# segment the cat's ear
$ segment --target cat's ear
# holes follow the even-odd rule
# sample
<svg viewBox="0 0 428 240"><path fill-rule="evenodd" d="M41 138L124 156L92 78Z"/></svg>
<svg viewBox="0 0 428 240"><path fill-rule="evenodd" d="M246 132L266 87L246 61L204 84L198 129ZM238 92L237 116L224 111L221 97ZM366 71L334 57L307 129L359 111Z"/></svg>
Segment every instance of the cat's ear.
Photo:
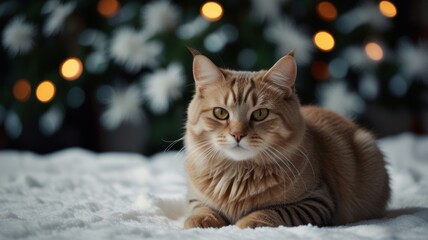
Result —
<svg viewBox="0 0 428 240"><path fill-rule="evenodd" d="M192 51L193 56L194 54L193 65L193 74L195 82L197 87L203 89L203 88L212 84L225 78L217 66L209 59L203 55L199 54L199 52L195 51L197 52Z"/></svg>
<svg viewBox="0 0 428 240"><path fill-rule="evenodd" d="M295 83L297 72L297 65L294 56L294 51L291 52L277 61L268 71L265 75L264 78L265 81L269 81L282 90L283 90L286 95L292 95L295 91Z"/></svg>

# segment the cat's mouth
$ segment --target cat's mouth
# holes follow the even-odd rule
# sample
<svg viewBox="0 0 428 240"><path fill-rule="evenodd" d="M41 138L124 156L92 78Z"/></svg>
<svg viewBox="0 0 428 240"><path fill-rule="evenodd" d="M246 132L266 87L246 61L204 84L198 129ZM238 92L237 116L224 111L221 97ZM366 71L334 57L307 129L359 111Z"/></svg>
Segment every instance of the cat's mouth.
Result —
<svg viewBox="0 0 428 240"><path fill-rule="evenodd" d="M223 150L224 152L231 160L238 161L248 160L254 157L257 154L252 150L248 149L239 144L236 144L236 145L230 148L227 148Z"/></svg>

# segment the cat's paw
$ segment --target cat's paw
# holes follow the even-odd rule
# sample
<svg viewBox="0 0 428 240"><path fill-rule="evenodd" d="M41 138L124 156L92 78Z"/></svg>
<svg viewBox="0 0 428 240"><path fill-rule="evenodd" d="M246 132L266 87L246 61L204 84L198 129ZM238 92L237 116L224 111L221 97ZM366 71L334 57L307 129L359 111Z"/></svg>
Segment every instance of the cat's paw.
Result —
<svg viewBox="0 0 428 240"><path fill-rule="evenodd" d="M184 228L188 229L191 228L219 228L227 225L227 223L221 216L217 216L212 214L207 214L209 215L193 215L187 218L184 224Z"/></svg>
<svg viewBox="0 0 428 240"><path fill-rule="evenodd" d="M235 225L240 228L248 228L267 227L277 227L281 224L274 219L262 212L254 212L244 217L238 221Z"/></svg>

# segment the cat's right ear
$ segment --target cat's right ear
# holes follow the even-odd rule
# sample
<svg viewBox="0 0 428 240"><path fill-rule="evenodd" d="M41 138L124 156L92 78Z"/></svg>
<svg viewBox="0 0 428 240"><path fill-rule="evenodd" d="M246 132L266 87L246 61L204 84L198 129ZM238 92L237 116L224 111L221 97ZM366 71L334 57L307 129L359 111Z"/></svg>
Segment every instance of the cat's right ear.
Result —
<svg viewBox="0 0 428 240"><path fill-rule="evenodd" d="M285 95L290 95L295 93L295 83L297 72L297 66L296 62L294 58L294 51L291 52L277 61L268 71L263 78L268 80L284 92Z"/></svg>
<svg viewBox="0 0 428 240"><path fill-rule="evenodd" d="M220 80L224 79L224 77L217 66L210 60L206 57L202 55L197 52L196 53L192 51L193 56L194 54L193 65L193 74L196 85L198 89L202 89Z"/></svg>

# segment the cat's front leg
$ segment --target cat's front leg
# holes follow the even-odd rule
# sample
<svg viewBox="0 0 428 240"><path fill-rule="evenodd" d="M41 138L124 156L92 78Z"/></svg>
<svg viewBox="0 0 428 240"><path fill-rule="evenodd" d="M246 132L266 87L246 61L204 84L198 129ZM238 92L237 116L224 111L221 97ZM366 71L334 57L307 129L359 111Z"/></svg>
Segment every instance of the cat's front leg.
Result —
<svg viewBox="0 0 428 240"><path fill-rule="evenodd" d="M265 209L255 211L247 215L239 220L235 225L241 228L269 227L288 226L294 226L312 224L312 225L323 226L329 225L334 212L333 203L329 199L315 198L308 198L297 203L280 205L273 206Z"/></svg>
<svg viewBox="0 0 428 240"><path fill-rule="evenodd" d="M200 203L200 204L197 205L193 207L193 209L192 213L186 220L184 224L184 228L188 229L191 228L219 228L225 226L229 224L227 220L217 212L209 207L205 206Z"/></svg>

